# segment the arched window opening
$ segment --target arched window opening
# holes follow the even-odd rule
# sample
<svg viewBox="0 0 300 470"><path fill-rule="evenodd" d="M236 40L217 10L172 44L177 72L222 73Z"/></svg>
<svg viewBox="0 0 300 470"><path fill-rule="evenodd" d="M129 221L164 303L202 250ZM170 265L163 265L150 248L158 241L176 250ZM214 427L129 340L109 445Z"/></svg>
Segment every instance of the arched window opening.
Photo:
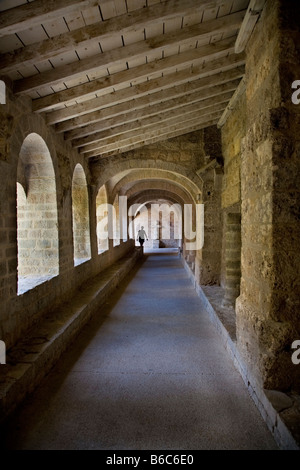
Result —
<svg viewBox="0 0 300 470"><path fill-rule="evenodd" d="M73 234L73 242L74 264L76 266L83 263L91 258L90 230L89 211L89 202L87 184L84 171L81 165L77 164L74 170L72 184L72 212Z"/></svg>
<svg viewBox="0 0 300 470"><path fill-rule="evenodd" d="M17 270L18 276L17 280L18 286L17 291L19 295L50 279L59 274L59 255L57 205L55 175L52 161L48 147L42 138L35 133L31 133L25 138L20 151L17 174L17 185L16 189L18 264Z"/></svg>
<svg viewBox="0 0 300 470"><path fill-rule="evenodd" d="M107 202L107 194L106 189L104 184L99 190L96 199L96 207L97 229L97 234L98 254L107 251L109 248L109 235L110 229L109 222L110 224L109 217L109 208Z"/></svg>

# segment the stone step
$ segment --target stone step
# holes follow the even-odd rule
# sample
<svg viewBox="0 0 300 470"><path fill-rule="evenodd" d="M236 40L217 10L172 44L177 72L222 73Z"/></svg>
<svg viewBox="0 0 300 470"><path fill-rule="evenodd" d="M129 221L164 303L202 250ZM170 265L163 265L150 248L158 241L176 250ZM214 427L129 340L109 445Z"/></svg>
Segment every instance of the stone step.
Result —
<svg viewBox="0 0 300 470"><path fill-rule="evenodd" d="M142 255L142 250L135 250L122 258L78 289L77 294L69 301L62 304L47 316L27 334L25 338L17 343L14 347L7 351L6 364L1 366L0 371L0 423L4 421L24 399L27 395L33 391L43 378L59 360L61 355L75 339L85 324L114 292L120 283L134 267Z"/></svg>

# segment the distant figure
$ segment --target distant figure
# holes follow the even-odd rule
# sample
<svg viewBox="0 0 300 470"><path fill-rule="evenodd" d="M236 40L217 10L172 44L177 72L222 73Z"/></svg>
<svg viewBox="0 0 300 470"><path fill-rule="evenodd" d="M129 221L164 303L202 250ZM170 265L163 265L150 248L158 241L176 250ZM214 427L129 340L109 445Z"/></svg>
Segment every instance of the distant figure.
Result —
<svg viewBox="0 0 300 470"><path fill-rule="evenodd" d="M141 247L143 247L143 245L146 237L147 241L148 239L148 238L143 226L141 226L141 228L138 232L137 237L137 241L139 241Z"/></svg>

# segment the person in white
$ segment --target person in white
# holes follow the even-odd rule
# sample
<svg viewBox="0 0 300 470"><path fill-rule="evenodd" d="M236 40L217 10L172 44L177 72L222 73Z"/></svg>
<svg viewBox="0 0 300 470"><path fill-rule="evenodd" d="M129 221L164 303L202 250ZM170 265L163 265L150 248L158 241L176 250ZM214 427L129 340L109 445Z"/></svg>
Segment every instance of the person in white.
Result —
<svg viewBox="0 0 300 470"><path fill-rule="evenodd" d="M148 237L145 231L143 226L141 226L141 228L138 232L137 237L137 241L139 241L141 248L143 245L146 238L148 241Z"/></svg>

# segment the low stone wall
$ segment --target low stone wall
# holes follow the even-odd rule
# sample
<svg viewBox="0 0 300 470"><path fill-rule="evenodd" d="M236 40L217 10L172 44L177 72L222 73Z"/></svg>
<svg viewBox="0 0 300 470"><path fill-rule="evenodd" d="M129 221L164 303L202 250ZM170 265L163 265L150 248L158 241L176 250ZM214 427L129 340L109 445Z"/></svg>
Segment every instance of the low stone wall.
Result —
<svg viewBox="0 0 300 470"><path fill-rule="evenodd" d="M84 325L98 310L108 297L112 295L119 284L130 272L142 256L142 252L135 248L124 257L117 261L104 271L81 286L71 300L65 302L48 314L46 318L10 350L7 354L7 365L1 365L0 374L0 422L4 420L40 382L43 378L58 361L62 354L75 339Z"/></svg>

